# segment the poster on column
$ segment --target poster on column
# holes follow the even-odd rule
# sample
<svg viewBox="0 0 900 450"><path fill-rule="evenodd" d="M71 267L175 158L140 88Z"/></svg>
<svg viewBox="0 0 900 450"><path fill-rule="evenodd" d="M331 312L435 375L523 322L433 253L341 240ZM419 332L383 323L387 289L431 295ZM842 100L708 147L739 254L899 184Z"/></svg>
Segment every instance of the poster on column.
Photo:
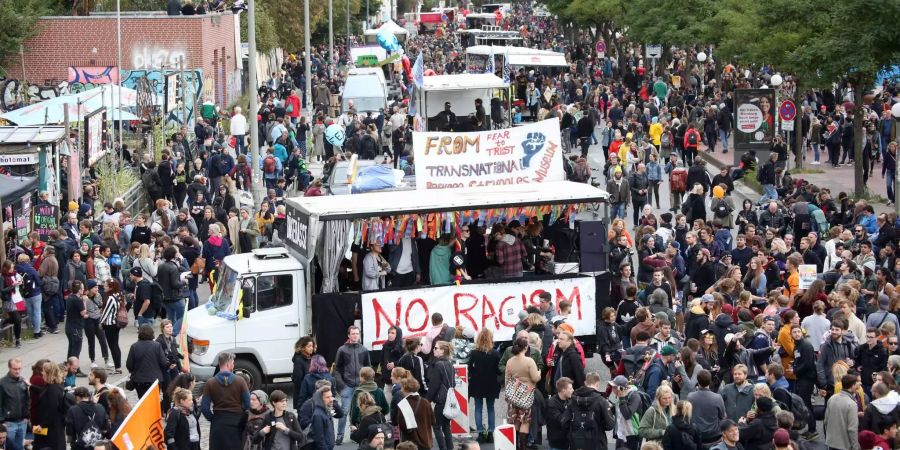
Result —
<svg viewBox="0 0 900 450"><path fill-rule="evenodd" d="M559 124L557 120L551 119L508 129L472 132L413 132L413 145L417 189L436 189L523 184L565 180Z"/></svg>
<svg viewBox="0 0 900 450"><path fill-rule="evenodd" d="M734 143L736 150L768 150L773 139L775 128L775 94L773 89L739 89L735 91Z"/></svg>
<svg viewBox="0 0 900 450"><path fill-rule="evenodd" d="M373 350L380 350L387 338L389 327L398 326L405 338L424 336L430 327L432 314L439 313L443 316L444 323L453 326L461 326L477 333L484 327L493 331L495 341L512 341L519 312L531 305L539 306L539 295L545 291L551 293L554 306L565 300L573 305L566 322L574 326L576 336L594 335L596 331L596 284L594 277L580 276L501 283L480 283L370 292L362 294L363 338L364 345Z"/></svg>

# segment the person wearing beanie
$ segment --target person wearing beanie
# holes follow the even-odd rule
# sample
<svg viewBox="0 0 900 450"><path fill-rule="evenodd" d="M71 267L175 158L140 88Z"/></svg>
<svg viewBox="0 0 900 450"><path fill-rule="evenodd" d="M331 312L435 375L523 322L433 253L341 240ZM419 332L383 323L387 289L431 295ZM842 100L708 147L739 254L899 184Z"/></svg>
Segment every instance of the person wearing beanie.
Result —
<svg viewBox="0 0 900 450"><path fill-rule="evenodd" d="M756 399L756 415L751 421L745 416L740 417L738 421L740 430L740 442L745 449L759 449L770 448L777 426L777 422L774 409L775 404L772 398L763 396Z"/></svg>
<svg viewBox="0 0 900 450"><path fill-rule="evenodd" d="M724 183L714 184L712 189L710 207L713 217L713 221L720 220L722 228L731 229L734 224L733 213L735 209L733 201L731 197L726 195L728 192ZM726 250L730 250L730 245Z"/></svg>
<svg viewBox="0 0 900 450"><path fill-rule="evenodd" d="M885 428L883 434L879 435L872 431L866 430L860 431L858 437L860 450L874 450L878 449L883 450L888 450L892 448L888 442L886 434L895 435L897 428L897 424L891 424L890 426Z"/></svg>
<svg viewBox="0 0 900 450"><path fill-rule="evenodd" d="M789 431L783 428L778 428L775 432L773 436L773 443L776 450L787 450L791 449L791 439Z"/></svg>
<svg viewBox="0 0 900 450"><path fill-rule="evenodd" d="M250 408L247 413L246 424L244 428L242 439L245 448L254 448L253 444L260 431L267 425L266 418L270 411L268 407L268 395L262 390L255 390L250 393Z"/></svg>
<svg viewBox="0 0 900 450"><path fill-rule="evenodd" d="M655 398L656 390L661 386L663 381L668 380L671 384L671 378L674 373L674 368L673 364L677 356L677 350L669 344L661 348L659 358L654 358L645 373L644 387L650 398Z"/></svg>

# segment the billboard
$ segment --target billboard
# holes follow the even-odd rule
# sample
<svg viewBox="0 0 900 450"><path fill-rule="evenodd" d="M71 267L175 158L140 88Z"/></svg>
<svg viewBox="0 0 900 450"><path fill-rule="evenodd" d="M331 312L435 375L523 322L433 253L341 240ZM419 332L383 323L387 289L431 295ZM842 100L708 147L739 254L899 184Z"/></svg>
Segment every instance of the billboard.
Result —
<svg viewBox="0 0 900 450"><path fill-rule="evenodd" d="M758 152L769 150L775 134L776 116L775 91L771 89L737 89L734 95L734 125L733 134L735 153L735 162L739 162L741 154L747 151L754 150Z"/></svg>
<svg viewBox="0 0 900 450"><path fill-rule="evenodd" d="M105 153L106 138L105 134L106 109L103 107L84 117L85 127L84 146L86 150L88 158L88 165L92 165L102 157Z"/></svg>

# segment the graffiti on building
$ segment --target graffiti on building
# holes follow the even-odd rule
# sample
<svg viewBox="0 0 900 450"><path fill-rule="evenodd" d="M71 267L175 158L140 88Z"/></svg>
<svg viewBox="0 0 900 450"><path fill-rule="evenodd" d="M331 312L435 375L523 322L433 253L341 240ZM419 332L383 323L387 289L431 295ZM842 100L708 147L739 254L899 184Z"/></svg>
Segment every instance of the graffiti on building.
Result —
<svg viewBox="0 0 900 450"><path fill-rule="evenodd" d="M178 49L170 49L153 46L141 46L132 49L132 66L138 69L177 69L181 58L185 57L185 51Z"/></svg>
<svg viewBox="0 0 900 450"><path fill-rule="evenodd" d="M24 105L23 94L28 100L28 104L54 98L58 96L83 92L108 83L97 81L103 78L95 78L91 81L63 81L58 84L47 84L43 86L33 85L26 85L24 89L22 83L16 79L6 79L0 78L0 110L7 111L15 109ZM195 105L200 105L206 88L205 80L201 69L181 71L185 82L178 85L177 90L177 98L185 98L184 109L178 107L165 118L166 123L172 122L177 124L184 123L184 114L188 122L192 121L195 111ZM122 86L136 90L141 80L146 78L152 89L160 99L164 97L165 84L164 75L173 71L169 70L154 70L137 69L121 71L122 81ZM120 74L116 70L115 77ZM71 68L69 74L71 78L72 73Z"/></svg>
<svg viewBox="0 0 900 450"><path fill-rule="evenodd" d="M79 67L69 66L67 83L83 83L106 84L111 84L118 83L119 74L116 66L94 67Z"/></svg>

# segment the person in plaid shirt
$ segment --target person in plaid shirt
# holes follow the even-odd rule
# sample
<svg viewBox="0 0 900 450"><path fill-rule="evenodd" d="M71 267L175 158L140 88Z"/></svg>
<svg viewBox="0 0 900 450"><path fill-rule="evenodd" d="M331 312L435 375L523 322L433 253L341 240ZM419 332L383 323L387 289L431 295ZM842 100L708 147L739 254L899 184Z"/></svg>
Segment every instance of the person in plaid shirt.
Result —
<svg viewBox="0 0 900 450"><path fill-rule="evenodd" d="M512 278L521 277L523 273L523 261L526 255L526 249L521 241L512 231L521 226L518 221L514 219L507 228L507 232L497 244L495 252L495 258L500 267L502 277L507 278Z"/></svg>

